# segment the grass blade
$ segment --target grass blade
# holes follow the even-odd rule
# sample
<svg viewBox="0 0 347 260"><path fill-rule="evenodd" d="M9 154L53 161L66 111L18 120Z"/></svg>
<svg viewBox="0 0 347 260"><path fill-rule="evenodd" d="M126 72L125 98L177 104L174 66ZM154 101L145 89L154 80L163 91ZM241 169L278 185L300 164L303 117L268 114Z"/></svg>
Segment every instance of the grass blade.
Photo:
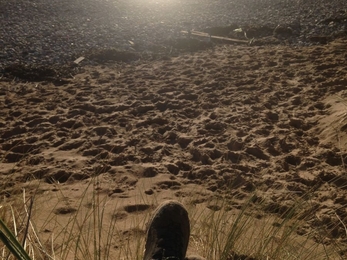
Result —
<svg viewBox="0 0 347 260"><path fill-rule="evenodd" d="M0 220L0 238L8 249L9 249L16 258L20 260L31 260L30 256L27 253L15 237L2 220L1 218Z"/></svg>

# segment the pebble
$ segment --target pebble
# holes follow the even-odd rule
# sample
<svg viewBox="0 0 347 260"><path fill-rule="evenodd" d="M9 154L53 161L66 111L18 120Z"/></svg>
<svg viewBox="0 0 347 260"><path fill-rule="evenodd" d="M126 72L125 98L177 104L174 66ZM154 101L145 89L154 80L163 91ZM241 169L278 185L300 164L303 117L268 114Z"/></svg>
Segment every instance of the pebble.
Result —
<svg viewBox="0 0 347 260"><path fill-rule="evenodd" d="M178 32L185 29L187 23L199 31L214 26L226 26L230 24L248 25L253 24L258 26L263 25L299 25L300 29L299 35L290 43L302 46L317 44L308 41L310 35L325 36L338 32L341 36L347 33L347 1L333 0L261 0L214 1L206 0L176 1L157 1L129 0L110 1L104 0L35 0L31 1L23 0L17 0L9 1L1 0L0 21L0 73L4 67L17 62L24 64L53 65L62 65L68 62L72 62L84 53L94 49L111 48L117 48L121 50L128 50L133 47L129 42L136 46L136 51L145 51L165 48L165 40L176 37ZM329 18L345 17L346 19L329 21Z"/></svg>

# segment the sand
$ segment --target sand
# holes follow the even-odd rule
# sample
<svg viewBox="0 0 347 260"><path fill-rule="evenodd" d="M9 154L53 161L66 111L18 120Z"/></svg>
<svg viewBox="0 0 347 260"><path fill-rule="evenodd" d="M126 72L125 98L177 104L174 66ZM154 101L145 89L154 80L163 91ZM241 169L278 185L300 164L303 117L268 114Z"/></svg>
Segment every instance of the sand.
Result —
<svg viewBox="0 0 347 260"><path fill-rule="evenodd" d="M251 221L235 249L239 255L256 253L250 246L261 240L262 228L281 226L290 212L300 212L294 218L299 220L293 241L289 241L287 250L301 259L322 259L326 250L338 245L337 259L346 258L346 141L347 118L346 83L346 2L337 0L285 0L238 0L232 1L188 0L184 1L94 0L44 1L0 0L2 23L0 27L0 82L0 216L11 206L18 211L18 227L24 227L26 216L24 208L33 199L31 239L35 228L45 250L64 259L89 259L96 252L109 255L114 259L138 259L143 252L146 224L155 207L167 198L181 201L190 213L192 230L189 253L217 259L212 249L216 234L223 236L244 207ZM188 40L179 31L190 29L250 41L250 45L229 45ZM277 248L284 240L278 232L271 237L271 247ZM219 214L224 216L218 228L214 229L213 217ZM77 65L72 62L81 55L86 58ZM74 244L79 236L83 238L77 251ZM239 34L233 30L240 28L245 31ZM115 49L121 50L121 60ZM264 259L270 254L263 252Z"/></svg>
<svg viewBox="0 0 347 260"><path fill-rule="evenodd" d="M2 78L0 82L0 189L2 204L10 203L25 190L27 199L35 195L33 215L40 235L47 239L53 236L57 237L56 250L60 249L58 233L64 226L68 226L75 212L84 217L95 205L91 202L98 193L101 206L105 202L104 224L116 218L117 234L110 251L117 255L132 254L124 251L129 241L144 240L146 222L150 213L164 199L175 199L181 201L192 211L197 210L220 211L220 201L228 201L228 209L238 211L254 193L263 203L262 209L250 206L251 215L261 219L280 215L292 207L304 194L311 194L309 199L315 218L307 219L301 231L303 236L322 226L327 230L323 237L318 235L315 242L328 244L332 241L346 242L346 233L343 224L347 222L346 202L347 124L347 66L346 39L338 39L325 45L301 47L278 45L274 46L237 46L220 44L210 49L156 60L142 60L126 63L108 63L101 65L82 67L80 72L59 86L49 82L26 82ZM190 253L200 252L198 246L192 242ZM111 227L105 224L104 232Z"/></svg>

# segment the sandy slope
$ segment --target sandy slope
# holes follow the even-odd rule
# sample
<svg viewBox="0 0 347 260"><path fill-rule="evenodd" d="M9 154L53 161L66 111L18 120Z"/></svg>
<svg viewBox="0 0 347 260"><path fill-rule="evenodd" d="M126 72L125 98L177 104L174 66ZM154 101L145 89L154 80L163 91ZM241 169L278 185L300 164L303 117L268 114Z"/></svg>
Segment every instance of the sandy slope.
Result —
<svg viewBox="0 0 347 260"><path fill-rule="evenodd" d="M221 195L229 199L230 209L238 210L254 191L265 203L263 210L254 213L260 218L282 213L292 206L301 195L312 189L311 203L317 217L309 220L301 230L303 235L319 226L325 226L328 231L324 241L337 238L342 242L346 241L345 229L338 218L347 223L345 170L347 141L346 40L337 40L327 45L301 48L281 46L263 47L217 46L213 49L161 60L87 67L66 84L59 87L47 82L29 83L0 80L0 175L1 195L12 199L24 186L31 195L39 183L35 214L40 224L49 214L64 226L77 209L81 197L91 198L95 188L87 187L91 176L98 176L96 191L109 200L105 218L115 218L124 236L144 238L144 224L149 212L161 201L168 198L182 200L187 206L219 210L218 199ZM41 233L47 237L58 227L45 222ZM127 241L116 241L114 250L121 248ZM88 202L81 206L88 210ZM321 242L321 236L315 240Z"/></svg>

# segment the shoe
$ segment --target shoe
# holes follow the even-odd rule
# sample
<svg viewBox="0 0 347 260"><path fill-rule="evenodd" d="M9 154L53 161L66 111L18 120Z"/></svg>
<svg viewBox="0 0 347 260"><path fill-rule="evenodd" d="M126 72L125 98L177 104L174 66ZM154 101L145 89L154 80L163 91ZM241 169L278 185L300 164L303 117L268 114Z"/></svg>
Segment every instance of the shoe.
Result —
<svg viewBox="0 0 347 260"><path fill-rule="evenodd" d="M190 226L188 214L186 210L182 204L176 201L166 201L156 209L147 229L147 235L145 249L144 260L183 260L185 257L188 245L190 233Z"/></svg>

